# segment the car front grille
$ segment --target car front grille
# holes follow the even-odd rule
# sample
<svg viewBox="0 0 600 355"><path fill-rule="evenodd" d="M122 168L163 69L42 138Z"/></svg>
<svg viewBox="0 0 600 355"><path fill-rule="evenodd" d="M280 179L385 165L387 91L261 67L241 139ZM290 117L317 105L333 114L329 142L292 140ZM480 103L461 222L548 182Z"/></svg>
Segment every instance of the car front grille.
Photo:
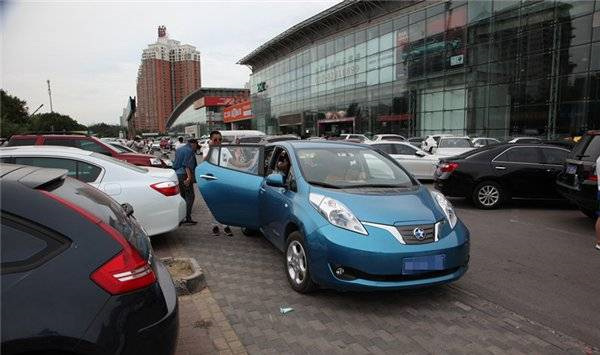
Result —
<svg viewBox="0 0 600 355"><path fill-rule="evenodd" d="M396 227L398 231L401 235L406 244L425 244L434 242L436 239L436 231L435 224L428 224L424 225L414 225L398 226ZM415 236L415 230L419 228L422 229L424 233L424 238L420 240Z"/></svg>

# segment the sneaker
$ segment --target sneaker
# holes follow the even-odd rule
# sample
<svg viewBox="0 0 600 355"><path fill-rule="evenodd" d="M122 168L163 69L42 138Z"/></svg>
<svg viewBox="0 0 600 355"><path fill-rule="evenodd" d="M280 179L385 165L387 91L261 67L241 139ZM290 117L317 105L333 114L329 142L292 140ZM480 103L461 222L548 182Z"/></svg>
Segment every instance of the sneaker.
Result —
<svg viewBox="0 0 600 355"><path fill-rule="evenodd" d="M224 229L225 234L228 236L233 236L233 234L229 226L226 226Z"/></svg>
<svg viewBox="0 0 600 355"><path fill-rule="evenodd" d="M218 226L214 226L212 229L212 231L213 235L218 236L220 234L219 229L219 227Z"/></svg>
<svg viewBox="0 0 600 355"><path fill-rule="evenodd" d="M597 250L600 250L600 243L597 243L595 246L596 251Z"/></svg>

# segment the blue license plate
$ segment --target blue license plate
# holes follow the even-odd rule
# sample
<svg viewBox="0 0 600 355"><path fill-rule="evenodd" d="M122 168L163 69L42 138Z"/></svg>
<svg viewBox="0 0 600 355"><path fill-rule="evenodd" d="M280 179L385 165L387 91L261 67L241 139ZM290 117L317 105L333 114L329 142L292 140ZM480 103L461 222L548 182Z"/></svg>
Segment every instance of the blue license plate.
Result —
<svg viewBox="0 0 600 355"><path fill-rule="evenodd" d="M566 170L566 174L575 174L577 170L577 166L575 165L567 165Z"/></svg>
<svg viewBox="0 0 600 355"><path fill-rule="evenodd" d="M421 256L423 257L403 258L403 274L412 274L421 272L443 270L445 269L446 254L440 254L439 255Z"/></svg>

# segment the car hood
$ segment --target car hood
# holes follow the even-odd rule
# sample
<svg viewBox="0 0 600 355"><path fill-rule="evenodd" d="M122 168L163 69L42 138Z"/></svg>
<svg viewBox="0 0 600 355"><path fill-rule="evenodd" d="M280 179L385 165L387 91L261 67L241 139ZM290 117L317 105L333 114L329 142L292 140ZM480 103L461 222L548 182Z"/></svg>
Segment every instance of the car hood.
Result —
<svg viewBox="0 0 600 355"><path fill-rule="evenodd" d="M474 148L437 148L435 155L442 156L452 156L459 155L461 154L476 149Z"/></svg>
<svg viewBox="0 0 600 355"><path fill-rule="evenodd" d="M171 181L178 182L178 179L175 170L166 168L144 167L143 168L143 169L147 170L147 174L152 177L156 178L162 181Z"/></svg>
<svg viewBox="0 0 600 355"><path fill-rule="evenodd" d="M400 225L410 223L433 223L443 218L443 215L437 204L433 199L427 188L423 186L419 186L417 190L386 192L386 189L370 189L369 193L363 193L357 189L339 190L311 187L311 192L317 193L337 200L342 203L351 210L354 215L362 222L367 222L390 225Z"/></svg>

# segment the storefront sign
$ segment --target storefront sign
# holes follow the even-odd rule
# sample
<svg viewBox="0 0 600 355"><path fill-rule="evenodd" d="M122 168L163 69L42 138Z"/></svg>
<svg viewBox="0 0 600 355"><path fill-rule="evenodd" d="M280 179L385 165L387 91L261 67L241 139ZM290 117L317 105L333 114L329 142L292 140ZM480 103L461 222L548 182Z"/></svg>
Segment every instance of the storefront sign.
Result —
<svg viewBox="0 0 600 355"><path fill-rule="evenodd" d="M239 103L231 106L224 109L223 116L223 121L226 123L250 119L254 117L252 113L250 100L245 102Z"/></svg>
<svg viewBox="0 0 600 355"><path fill-rule="evenodd" d="M194 102L194 109L198 109L202 107L219 106L227 106L231 105L235 102L235 98L233 97L206 96L205 96Z"/></svg>
<svg viewBox="0 0 600 355"><path fill-rule="evenodd" d="M412 114L404 113L406 114L386 115L379 115L377 119L378 122L388 122L403 121L407 121L411 119L412 119L413 115Z"/></svg>
<svg viewBox="0 0 600 355"><path fill-rule="evenodd" d="M464 55L460 54L462 55L458 55L450 57L450 64L451 66L462 65L464 62Z"/></svg>
<svg viewBox="0 0 600 355"><path fill-rule="evenodd" d="M301 125L302 123L302 116L299 114L292 114L290 115L280 116L278 120L279 120L279 126L284 126Z"/></svg>
<svg viewBox="0 0 600 355"><path fill-rule="evenodd" d="M343 78L357 73L359 68L357 64L347 64L347 65L328 70L317 75L316 84L321 84L326 82Z"/></svg>

